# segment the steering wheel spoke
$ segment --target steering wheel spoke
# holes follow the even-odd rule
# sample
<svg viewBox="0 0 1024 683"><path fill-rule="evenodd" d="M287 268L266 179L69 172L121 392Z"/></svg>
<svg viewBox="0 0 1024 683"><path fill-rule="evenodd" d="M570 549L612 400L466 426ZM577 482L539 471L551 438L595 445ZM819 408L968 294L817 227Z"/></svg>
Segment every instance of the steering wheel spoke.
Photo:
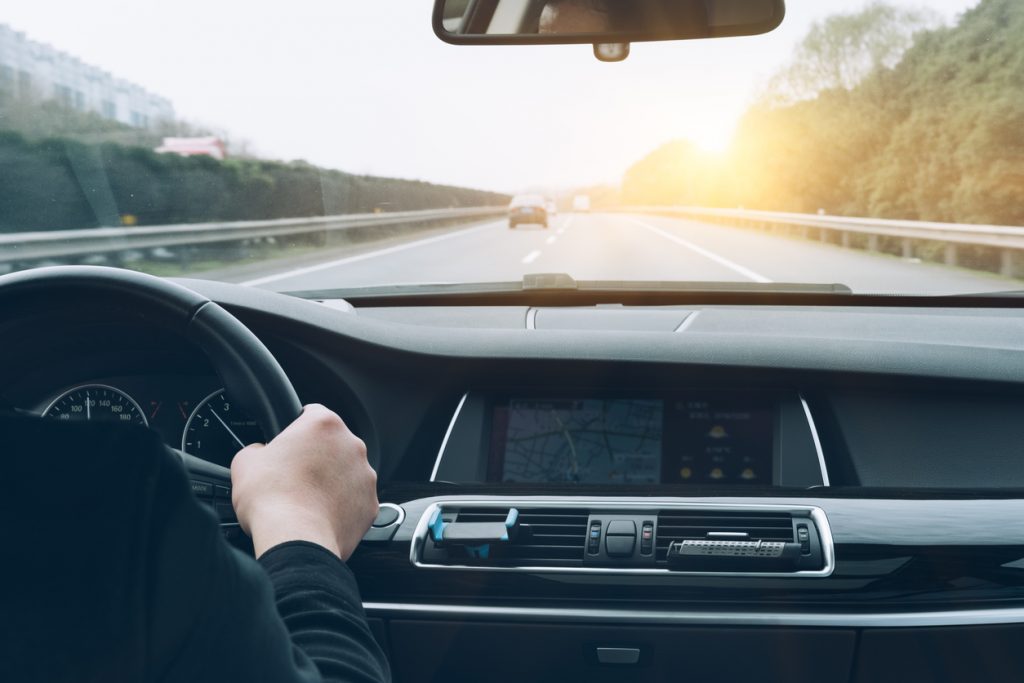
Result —
<svg viewBox="0 0 1024 683"><path fill-rule="evenodd" d="M232 505L230 470L225 467L203 460L177 449L168 447L170 451L180 458L187 472L193 493L200 502L209 507L218 519L222 533L227 541L239 549L250 554L254 551L251 540L240 527Z"/></svg>

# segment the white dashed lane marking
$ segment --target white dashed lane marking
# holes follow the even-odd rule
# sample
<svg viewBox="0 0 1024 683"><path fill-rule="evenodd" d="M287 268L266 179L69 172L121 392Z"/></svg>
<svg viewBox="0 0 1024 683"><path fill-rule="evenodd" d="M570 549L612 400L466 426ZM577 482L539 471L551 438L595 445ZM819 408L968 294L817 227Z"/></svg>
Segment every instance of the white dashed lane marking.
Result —
<svg viewBox="0 0 1024 683"><path fill-rule="evenodd" d="M536 260L541 254L541 251L537 250L533 250L522 259L522 264L529 264Z"/></svg>

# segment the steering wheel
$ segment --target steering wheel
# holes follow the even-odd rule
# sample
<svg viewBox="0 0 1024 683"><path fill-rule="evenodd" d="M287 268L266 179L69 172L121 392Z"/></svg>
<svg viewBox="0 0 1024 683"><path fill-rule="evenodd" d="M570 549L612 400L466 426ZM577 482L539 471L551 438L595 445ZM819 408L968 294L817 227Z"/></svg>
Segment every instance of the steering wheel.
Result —
<svg viewBox="0 0 1024 683"><path fill-rule="evenodd" d="M153 276L122 269L94 266L55 266L17 272L0 277L0 311L11 305L24 306L39 302L38 307L45 310L46 302L61 301L84 296L126 309L144 321L177 332L197 346L207 357L229 394L260 426L269 441L301 414L302 406L290 381L270 351L253 333L228 311L193 290ZM231 479L226 468L181 454L193 480L199 477L202 484L227 483Z"/></svg>

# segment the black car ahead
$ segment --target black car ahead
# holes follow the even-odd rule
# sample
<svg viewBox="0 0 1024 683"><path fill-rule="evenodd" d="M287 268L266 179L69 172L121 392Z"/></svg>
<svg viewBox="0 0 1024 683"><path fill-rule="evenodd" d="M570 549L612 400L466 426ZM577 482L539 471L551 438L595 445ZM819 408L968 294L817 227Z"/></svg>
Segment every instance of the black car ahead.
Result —
<svg viewBox="0 0 1024 683"><path fill-rule="evenodd" d="M509 206L509 228L514 229L521 224L538 224L548 229L548 213L546 207L547 202L543 196L539 195L528 194L515 196Z"/></svg>

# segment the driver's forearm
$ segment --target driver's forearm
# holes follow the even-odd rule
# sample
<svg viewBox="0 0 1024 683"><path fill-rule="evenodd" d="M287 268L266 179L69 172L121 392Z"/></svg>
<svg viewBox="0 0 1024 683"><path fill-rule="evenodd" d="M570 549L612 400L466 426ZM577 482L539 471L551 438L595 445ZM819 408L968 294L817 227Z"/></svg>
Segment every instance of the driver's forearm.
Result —
<svg viewBox="0 0 1024 683"><path fill-rule="evenodd" d="M355 681L369 683L390 681L390 669L384 654L369 630L355 579L349 568L331 552L313 543L298 541L281 544L268 550L259 559L274 587L278 610L296 647L315 663L325 681Z"/></svg>

